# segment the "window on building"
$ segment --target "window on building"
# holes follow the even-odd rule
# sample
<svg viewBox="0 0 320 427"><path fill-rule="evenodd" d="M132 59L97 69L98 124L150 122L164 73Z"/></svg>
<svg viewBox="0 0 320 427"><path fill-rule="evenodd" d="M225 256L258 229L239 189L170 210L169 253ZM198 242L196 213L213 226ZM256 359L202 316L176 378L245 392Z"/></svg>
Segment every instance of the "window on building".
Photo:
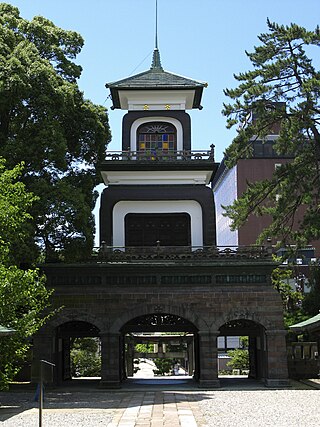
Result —
<svg viewBox="0 0 320 427"><path fill-rule="evenodd" d="M273 148L273 142L268 141L263 144L264 153L264 157L273 157L275 154L275 152Z"/></svg>
<svg viewBox="0 0 320 427"><path fill-rule="evenodd" d="M140 126L137 131L138 151L142 151L157 152L157 151L164 152L177 151L177 143L176 130L175 126L169 123L163 122L149 122L151 123L146 123Z"/></svg>

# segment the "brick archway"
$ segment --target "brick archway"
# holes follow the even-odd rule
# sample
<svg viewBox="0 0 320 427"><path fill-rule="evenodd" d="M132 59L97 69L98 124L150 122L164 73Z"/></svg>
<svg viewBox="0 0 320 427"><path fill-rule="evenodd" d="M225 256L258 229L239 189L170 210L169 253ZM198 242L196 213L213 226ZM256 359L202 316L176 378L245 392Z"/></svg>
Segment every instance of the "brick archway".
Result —
<svg viewBox="0 0 320 427"><path fill-rule="evenodd" d="M164 313L182 318L193 324L195 328L199 330L203 330L208 328L208 326L204 319L201 318L199 314L188 308L183 305L175 305L163 304L141 304L137 305L132 309L125 312L120 316L116 318L110 326L110 333L119 333L126 323L135 318L148 315L159 313Z"/></svg>
<svg viewBox="0 0 320 427"><path fill-rule="evenodd" d="M247 337L248 343L243 350L248 352L249 364L249 372L248 374L249 378L260 379L265 378L267 373L266 358L266 335L264 326L257 322L248 318L251 316L241 317L240 317L229 320L219 327L220 337L227 347L223 350L226 351L228 346L227 343L230 337L238 337L239 343L240 346L240 337Z"/></svg>
<svg viewBox="0 0 320 427"><path fill-rule="evenodd" d="M198 329L192 322L183 317L174 314L170 314L166 312L155 312L132 318L123 325L120 331L120 358L122 362L120 368L122 381L128 377L134 377L134 360L139 358L135 348L135 343L139 342L156 344L150 354L145 354L143 357L151 359L167 359L168 363L173 363L174 359L180 358L180 362L185 369L189 376L193 376L198 379L199 373ZM170 352L170 346L172 346L172 341L178 342L182 349L174 353Z"/></svg>
<svg viewBox="0 0 320 427"><path fill-rule="evenodd" d="M59 312L51 319L48 322L41 330L41 332L46 333L52 333L56 328L65 323L73 321L85 322L89 323L93 325L101 331L106 330L106 323L104 319L100 317L94 316L91 312L73 309L68 308L64 308Z"/></svg>

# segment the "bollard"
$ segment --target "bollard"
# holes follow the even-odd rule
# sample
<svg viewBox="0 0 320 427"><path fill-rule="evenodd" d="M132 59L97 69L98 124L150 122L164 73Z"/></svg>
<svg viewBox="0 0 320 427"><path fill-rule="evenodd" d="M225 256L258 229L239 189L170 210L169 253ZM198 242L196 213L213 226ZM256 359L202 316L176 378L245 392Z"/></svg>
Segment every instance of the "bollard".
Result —
<svg viewBox="0 0 320 427"><path fill-rule="evenodd" d="M43 402L44 392L43 388L44 382L43 372L43 368L44 364L52 366L52 368L56 365L52 363L44 360L40 360L40 372L39 391L39 427L42 427L42 422Z"/></svg>

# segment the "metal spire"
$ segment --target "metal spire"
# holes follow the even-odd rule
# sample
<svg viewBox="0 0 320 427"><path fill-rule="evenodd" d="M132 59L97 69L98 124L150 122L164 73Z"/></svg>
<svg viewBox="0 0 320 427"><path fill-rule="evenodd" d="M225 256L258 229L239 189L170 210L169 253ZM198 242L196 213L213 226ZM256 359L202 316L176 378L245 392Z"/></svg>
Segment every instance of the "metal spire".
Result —
<svg viewBox="0 0 320 427"><path fill-rule="evenodd" d="M156 1L155 8L155 49L158 49L158 13L157 0L154 1Z"/></svg>
<svg viewBox="0 0 320 427"><path fill-rule="evenodd" d="M153 58L151 66L151 69L158 70L163 70L161 63L160 57L160 53L158 49L158 15L157 0L155 0L155 13L156 11L155 20L155 46L153 54Z"/></svg>

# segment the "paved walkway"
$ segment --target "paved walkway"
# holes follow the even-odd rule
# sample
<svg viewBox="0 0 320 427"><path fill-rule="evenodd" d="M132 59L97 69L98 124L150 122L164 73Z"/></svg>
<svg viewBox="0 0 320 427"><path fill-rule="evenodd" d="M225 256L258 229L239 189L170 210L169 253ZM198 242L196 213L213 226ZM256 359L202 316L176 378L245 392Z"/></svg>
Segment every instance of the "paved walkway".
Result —
<svg viewBox="0 0 320 427"><path fill-rule="evenodd" d="M320 395L316 384L293 382L292 388L284 390L268 390L260 383L236 378L222 379L222 388L215 391L200 390L191 384L183 386L179 389L169 384L169 378L164 386L154 385L155 379L146 380L135 388L131 385L121 390L100 390L93 384L85 385L74 381L72 385L46 391L43 415L43 427L209 427L233 427L237 425L242 427L265 426L320 426L320 417L318 410L320 403ZM38 405L34 400L34 389L19 388L6 393L0 393L0 425L4 427L34 427L38 425Z"/></svg>
<svg viewBox="0 0 320 427"><path fill-rule="evenodd" d="M128 406L122 409L118 408L112 421L107 425L110 427L196 427L205 425L196 400L196 395L191 393L181 392L148 391L140 392L135 391L132 395L122 400L121 406ZM153 370L155 366L152 361L147 360L143 360L144 363L140 363L140 369L135 375L135 387L139 386L139 378L143 378L140 386L165 385L169 383L177 385L184 384L184 376L178 377L169 377L167 380L154 378Z"/></svg>
<svg viewBox="0 0 320 427"><path fill-rule="evenodd" d="M84 392L74 391L50 391L45 394L45 398L43 414L43 425L48 427L57 426L63 427L80 426L98 426L102 425L111 427L206 427L198 402L199 392L187 391L150 391L146 390L124 391L95 391L91 389ZM6 427L33 427L38 425L38 404L33 401L33 393L29 392L18 392L0 393L2 404L0 411L0 424Z"/></svg>
<svg viewBox="0 0 320 427"><path fill-rule="evenodd" d="M191 393L163 392L139 392L135 393L122 400L122 405L127 407L117 409L113 419L108 425L108 427L196 427L205 426L205 422L201 414L198 404L195 399L197 396Z"/></svg>

